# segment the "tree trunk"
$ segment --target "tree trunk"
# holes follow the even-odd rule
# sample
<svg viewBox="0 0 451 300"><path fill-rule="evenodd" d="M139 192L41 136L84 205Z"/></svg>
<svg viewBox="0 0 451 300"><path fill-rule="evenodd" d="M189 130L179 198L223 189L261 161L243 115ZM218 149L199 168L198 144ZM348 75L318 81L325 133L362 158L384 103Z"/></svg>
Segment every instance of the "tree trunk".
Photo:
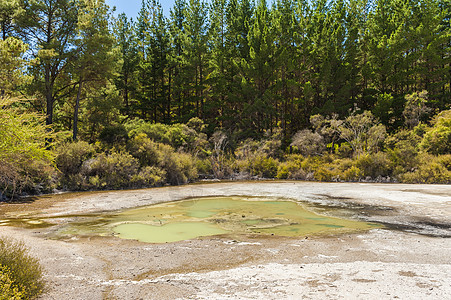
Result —
<svg viewBox="0 0 451 300"><path fill-rule="evenodd" d="M78 120L79 106L82 88L82 81L80 81L77 94L75 107L74 111L73 128L73 141L77 141L78 129Z"/></svg>
<svg viewBox="0 0 451 300"><path fill-rule="evenodd" d="M53 106L54 102L53 93L53 85L51 81L50 69L50 65L47 64L45 67L45 83L46 103L46 125L51 125L53 122Z"/></svg>
<svg viewBox="0 0 451 300"><path fill-rule="evenodd" d="M167 103L167 109L166 114L167 112L167 117L166 124L170 124L171 122L171 92L172 85L171 87L172 79L172 70L170 69L168 73L168 86Z"/></svg>
<svg viewBox="0 0 451 300"><path fill-rule="evenodd" d="M124 96L123 94L125 106L127 114L129 114L129 97L128 80L128 75L127 73L124 77L124 84L125 82L124 89Z"/></svg>
<svg viewBox="0 0 451 300"><path fill-rule="evenodd" d="M48 91L46 95L46 125L51 125L53 122L53 99L52 92L50 91Z"/></svg>

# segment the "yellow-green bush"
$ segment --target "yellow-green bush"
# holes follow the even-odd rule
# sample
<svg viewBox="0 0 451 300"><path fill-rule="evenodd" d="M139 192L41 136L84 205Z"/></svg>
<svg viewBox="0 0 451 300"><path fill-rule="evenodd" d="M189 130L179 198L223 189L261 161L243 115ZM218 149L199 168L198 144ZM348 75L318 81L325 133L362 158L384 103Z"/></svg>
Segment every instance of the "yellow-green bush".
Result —
<svg viewBox="0 0 451 300"><path fill-rule="evenodd" d="M355 162L354 160L349 158L344 158L346 159L337 159L333 161L333 165L335 165L337 169L338 172L343 172L345 171L353 166L354 166Z"/></svg>
<svg viewBox="0 0 451 300"><path fill-rule="evenodd" d="M166 180L166 171L154 166L146 166L140 170L138 174L132 176L131 180L131 184L134 186L139 186L137 187L144 186L149 187L156 186L160 186L164 184Z"/></svg>
<svg viewBox="0 0 451 300"><path fill-rule="evenodd" d="M97 176L99 181L94 181L90 178L90 183L96 183L95 188L111 188L116 189L120 188L133 187L133 182L131 179L138 174L139 168L139 161L128 153L122 153L114 152L110 154L101 153L86 165L86 174L89 176Z"/></svg>
<svg viewBox="0 0 451 300"><path fill-rule="evenodd" d="M355 166L351 166L351 167L342 172L340 176L340 179L342 179L346 181L359 181L359 180L362 176L363 178L364 172L357 167Z"/></svg>
<svg viewBox="0 0 451 300"><path fill-rule="evenodd" d="M198 171L198 173L204 175L204 176L211 175L213 171L212 170L212 166L211 161L207 159L203 159L195 158L195 166Z"/></svg>
<svg viewBox="0 0 451 300"><path fill-rule="evenodd" d="M279 179L288 179L291 173L291 172L290 168L289 163L285 162L280 164L279 164L276 177Z"/></svg>
<svg viewBox="0 0 451 300"><path fill-rule="evenodd" d="M349 143L345 142L343 143L341 143L340 146L336 147L335 152L340 158L349 158L353 156L353 150Z"/></svg>
<svg viewBox="0 0 451 300"><path fill-rule="evenodd" d="M267 157L262 155L257 155L252 161L251 169L252 175L256 175L260 177L267 178L275 178L277 175L277 173L279 161L271 157Z"/></svg>
<svg viewBox="0 0 451 300"><path fill-rule="evenodd" d="M141 166L152 166L157 165L160 159L158 149L158 145L145 135L141 133L133 137L129 142L128 147L130 154L139 160Z"/></svg>
<svg viewBox="0 0 451 300"><path fill-rule="evenodd" d="M362 171L362 174L359 176L368 176L374 179L380 176L390 176L392 169L391 163L387 154L383 152L377 152L379 153L361 155L361 156L357 158L355 164L358 169Z"/></svg>
<svg viewBox="0 0 451 300"><path fill-rule="evenodd" d="M51 175L53 172L53 162L54 156L52 151L48 151L48 142L53 136L48 127L43 125L43 116L29 112L21 108L22 104L20 100L0 97L0 198L11 199L19 195L23 192L39 192L43 190L49 190L51 187Z"/></svg>
<svg viewBox="0 0 451 300"><path fill-rule="evenodd" d="M286 161L279 164L277 174L277 178L280 179L305 179L306 177L306 172L301 168L301 164L303 160L304 159L302 155L294 154L286 156Z"/></svg>
<svg viewBox="0 0 451 300"><path fill-rule="evenodd" d="M427 130L421 142L420 147L424 150L428 152L436 155L445 154L451 154L451 110L447 110L443 111L434 118L433 122L433 127Z"/></svg>
<svg viewBox="0 0 451 300"><path fill-rule="evenodd" d="M247 159L238 159L238 158L233 161L233 171L235 172L242 173L246 173L250 174L251 170L250 169L250 161Z"/></svg>
<svg viewBox="0 0 451 300"><path fill-rule="evenodd" d="M125 125L128 135L132 137L141 134L145 134L149 138L155 142L167 144L177 149L188 144L193 142L198 137L199 133L194 128L204 129L200 120L194 120L190 123L188 123L194 127L189 127L184 124L177 124L169 125L158 123L153 124L139 119L134 119L127 122Z"/></svg>
<svg viewBox="0 0 451 300"><path fill-rule="evenodd" d="M100 132L99 136L99 140L111 146L112 145L124 145L127 141L129 137L128 138L128 133L126 129L123 124L117 124L119 125L107 126Z"/></svg>
<svg viewBox="0 0 451 300"><path fill-rule="evenodd" d="M23 290L16 286L11 278L12 277L10 269L8 267L2 266L0 264L0 300L19 300L23 299L24 295L24 291Z"/></svg>
<svg viewBox="0 0 451 300"><path fill-rule="evenodd" d="M308 172L313 172L320 167L333 162L333 160L331 156L325 155L323 156L312 156L308 157L301 162L301 168Z"/></svg>
<svg viewBox="0 0 451 300"><path fill-rule="evenodd" d="M393 173L395 176L404 172L409 171L414 168L418 165L418 145L421 139L421 137L415 133L415 130L412 131L402 130L387 138L385 146L387 150L386 151L392 164L393 168ZM415 127L419 129L419 126Z"/></svg>
<svg viewBox="0 0 451 300"><path fill-rule="evenodd" d="M332 181L332 180L335 175L332 168L328 165L321 165L323 166L318 166L314 171L314 179L320 181L325 181L327 182Z"/></svg>
<svg viewBox="0 0 451 300"><path fill-rule="evenodd" d="M186 178L187 182L191 182L198 178L198 171L196 167L194 158L190 154L186 153L174 153L175 160L176 160L178 165L179 165L182 172Z"/></svg>
<svg viewBox="0 0 451 300"><path fill-rule="evenodd" d="M58 169L61 173L60 180L60 184L65 187L71 189L78 189L82 187L83 181L83 176L80 174L83 162L87 160L92 157L95 153L94 147L86 142L82 141L71 143L62 144L58 147L57 151L56 161L56 165Z"/></svg>
<svg viewBox="0 0 451 300"><path fill-rule="evenodd" d="M45 285L42 274L42 269L38 261L29 255L23 243L13 241L6 238L0 238L0 291L2 292L0 295L0 299L32 299L37 297L43 292Z"/></svg>
<svg viewBox="0 0 451 300"><path fill-rule="evenodd" d="M280 164L279 160L267 156L263 154L259 154L245 159L236 159L233 163L233 169L237 172L247 174L251 176L255 176L265 178L276 178L278 173L279 164Z"/></svg>
<svg viewBox="0 0 451 300"><path fill-rule="evenodd" d="M162 144L158 144L158 149L160 158L159 167L165 170L166 174L167 182L172 185L177 185L184 184L195 179L197 179L198 175L197 171L193 157L189 154L185 153L176 153L171 146Z"/></svg>
<svg viewBox="0 0 451 300"><path fill-rule="evenodd" d="M403 182L410 183L432 183L451 184L451 155L434 156L427 154L423 154L420 160L420 164L416 170L399 175L399 179Z"/></svg>

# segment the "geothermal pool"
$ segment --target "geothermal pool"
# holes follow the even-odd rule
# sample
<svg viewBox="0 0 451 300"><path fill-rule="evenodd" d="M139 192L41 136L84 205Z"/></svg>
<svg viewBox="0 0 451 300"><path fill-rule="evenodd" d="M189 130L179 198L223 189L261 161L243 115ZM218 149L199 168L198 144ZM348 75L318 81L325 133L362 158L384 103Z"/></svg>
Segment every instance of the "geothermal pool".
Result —
<svg viewBox="0 0 451 300"><path fill-rule="evenodd" d="M57 235L63 236L70 235L114 235L120 238L137 240L149 243L160 243L173 242L208 236L225 235L249 235L256 236L260 235L271 236L299 237L309 235L342 233L373 229L380 226L375 224L320 215L308 210L298 202L280 199L260 197L204 197L164 203L122 211L112 215L97 216L77 222L72 222L57 230Z"/></svg>

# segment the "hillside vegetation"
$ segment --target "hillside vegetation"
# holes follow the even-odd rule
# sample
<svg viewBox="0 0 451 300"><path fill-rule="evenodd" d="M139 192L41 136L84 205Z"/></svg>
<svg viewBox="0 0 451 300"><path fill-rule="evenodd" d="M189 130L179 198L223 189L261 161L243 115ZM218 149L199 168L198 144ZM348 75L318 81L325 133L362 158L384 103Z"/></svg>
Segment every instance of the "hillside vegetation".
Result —
<svg viewBox="0 0 451 300"><path fill-rule="evenodd" d="M169 14L164 14L158 0L145 0L136 21L122 14L116 17L104 1L76 0L12 0L0 2L0 197L5 201L21 195L66 190L119 189L183 184L201 179L249 179L268 178L331 181L361 181L427 183L451 183L451 62L450 0L340 0L324 1L276 0L272 2L243 0L176 1Z"/></svg>

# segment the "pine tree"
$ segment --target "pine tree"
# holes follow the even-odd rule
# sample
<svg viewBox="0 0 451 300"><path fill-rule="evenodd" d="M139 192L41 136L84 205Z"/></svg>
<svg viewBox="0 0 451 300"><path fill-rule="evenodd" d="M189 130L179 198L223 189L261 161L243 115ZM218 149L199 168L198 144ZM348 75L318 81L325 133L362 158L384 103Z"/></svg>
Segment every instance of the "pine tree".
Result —
<svg viewBox="0 0 451 300"><path fill-rule="evenodd" d="M283 131L284 139L291 135L289 131L290 119L290 114L293 113L293 101L297 90L297 85L295 82L295 73L296 69L301 68L296 51L296 47L298 40L297 34L300 33L299 20L296 15L296 2L292 0L278 0L273 9L273 22L276 48L275 53L275 65L277 69L276 86L276 110L275 123L278 124L280 120Z"/></svg>
<svg viewBox="0 0 451 300"><path fill-rule="evenodd" d="M169 123L171 110L170 100L168 91L167 74L169 49L169 44L170 40L167 26L167 22L160 4L158 1L153 1L152 6L153 9L152 14L153 16L150 29L151 37L151 41L149 51L149 55L151 59L152 71L152 80L154 87L154 122L159 122Z"/></svg>
<svg viewBox="0 0 451 300"><path fill-rule="evenodd" d="M227 98L228 89L227 76L227 66L230 62L226 44L227 34L227 0L213 0L210 7L209 36L210 51L209 64L210 73L208 83L210 87L209 100L207 107L207 116L211 118L206 122L211 125L221 125L224 115Z"/></svg>
<svg viewBox="0 0 451 300"><path fill-rule="evenodd" d="M327 3L327 0L318 0L312 2L311 8L308 11L308 18L306 37L306 50L305 60L309 71L307 75L308 80L305 84L304 91L304 96L309 103L307 105L314 109L314 113L319 112L326 102L328 94L327 84L324 83L330 82L331 71L331 67L329 59L330 33ZM311 110L306 113L310 114Z"/></svg>
<svg viewBox="0 0 451 300"><path fill-rule="evenodd" d="M0 0L0 27L1 37L4 41L8 37L12 36L16 22L23 12L23 10L20 4L19 0Z"/></svg>
<svg viewBox="0 0 451 300"><path fill-rule="evenodd" d="M242 64L241 62L244 107L243 128L252 129L260 133L265 129L269 129L274 126L275 116L272 108L274 96L273 92L275 69L275 38L273 28L271 22L271 12L267 6L266 1L262 0L258 2L252 26L248 34L249 58L242 58Z"/></svg>
<svg viewBox="0 0 451 300"><path fill-rule="evenodd" d="M408 2L405 0L378 0L374 9L371 13L368 22L368 61L370 65L373 85L379 93L390 93L399 95L403 94L403 90L406 85L407 73L405 55L408 48L406 37L407 35L407 28Z"/></svg>
<svg viewBox="0 0 451 300"><path fill-rule="evenodd" d="M173 7L170 12L169 28L170 36L170 40L169 65L169 76L168 80L169 90L169 94L172 100L170 105L174 107L177 113L177 120L180 121L183 119L184 105L183 90L184 92L184 82L182 68L182 58L183 50L182 41L184 33L185 16L186 2L183 0L176 0Z"/></svg>
<svg viewBox="0 0 451 300"><path fill-rule="evenodd" d="M109 29L110 10L103 0L85 0L79 4L80 6L78 17L77 35L75 44L77 48L77 58L72 64L73 77L77 78L77 91L73 119L73 141L77 140L78 130L78 122L80 103L84 95L85 99L90 90L97 90L106 85L109 80L112 79L116 68L117 57L113 51L114 40Z"/></svg>
<svg viewBox="0 0 451 300"><path fill-rule="evenodd" d="M449 41L451 32L442 25L446 17L446 12L440 8L438 0L419 0L412 4L411 31L411 38L409 45L409 67L412 69L410 81L415 87L415 91L427 90L432 97L430 97L442 103L434 103L437 108L444 108L444 103L448 100L450 94L442 90L446 83L446 75L449 71L449 66L444 59L447 56L445 48Z"/></svg>
<svg viewBox="0 0 451 300"><path fill-rule="evenodd" d="M34 76L34 82L32 89L39 92L44 96L46 105L46 124L49 125L53 123L54 106L57 101L66 97L68 88L73 86L64 76L68 65L76 56L76 47L74 46L78 16L78 12L76 2L71 0L37 0L35 1L25 2L25 12L20 24L20 35L24 37L25 41L31 45L30 49L34 58L39 58L38 63L32 69Z"/></svg>
<svg viewBox="0 0 451 300"><path fill-rule="evenodd" d="M132 115L135 113L133 108L135 101L137 85L137 70L139 61L138 50L138 43L136 35L136 25L133 19L128 19L125 14L120 14L114 24L115 29L114 30L116 41L120 51L122 64L119 74L116 80L116 85L122 96L126 115Z"/></svg>
<svg viewBox="0 0 451 300"><path fill-rule="evenodd" d="M205 120L205 94L206 84L205 82L207 73L208 55L207 41L208 37L207 10L206 4L202 1L190 0L189 4L186 9L186 17L184 25L184 32L182 42L182 63L184 67L183 72L183 76L187 83L186 97L190 106L187 118L198 117Z"/></svg>
<svg viewBox="0 0 451 300"><path fill-rule="evenodd" d="M138 73L137 101L136 110L139 111L140 117L146 120L152 120L154 109L154 104L152 100L154 97L154 91L151 78L152 67L149 50L151 46L151 35L150 30L153 16L152 15L152 4L151 0L143 0L139 14L136 27L138 40L138 54L139 56Z"/></svg>
<svg viewBox="0 0 451 300"><path fill-rule="evenodd" d="M13 95L18 87L28 81L25 70L28 61L25 59L28 46L22 41L13 37L9 37L4 40L0 40L0 66L1 64L0 73L0 99L6 97Z"/></svg>

